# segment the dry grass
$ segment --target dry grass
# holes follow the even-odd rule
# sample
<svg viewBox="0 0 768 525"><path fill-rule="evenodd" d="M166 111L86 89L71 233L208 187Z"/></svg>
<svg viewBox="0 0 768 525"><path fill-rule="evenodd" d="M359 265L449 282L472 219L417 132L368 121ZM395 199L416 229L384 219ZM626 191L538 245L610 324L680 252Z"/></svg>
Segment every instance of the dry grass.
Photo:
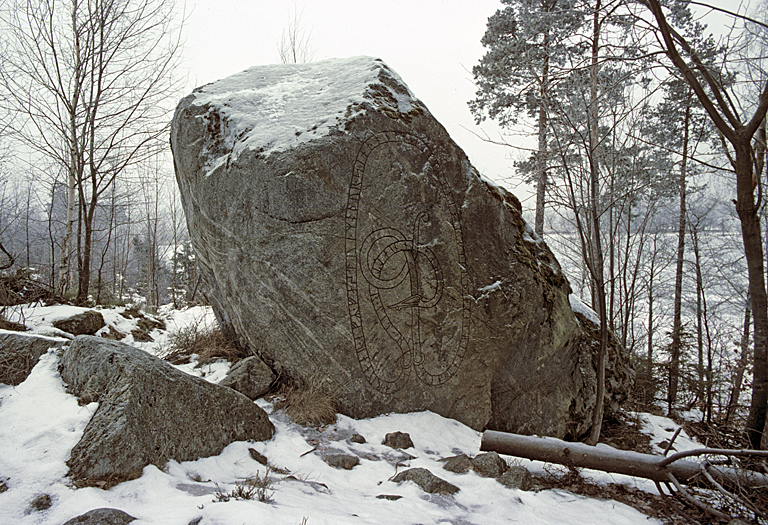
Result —
<svg viewBox="0 0 768 525"><path fill-rule="evenodd" d="M206 365L219 359L224 359L234 363L247 356L245 352L227 339L218 327L201 326L201 323L195 323L169 335L169 345L161 357L175 365L187 363L192 355L198 355L198 366Z"/></svg>
<svg viewBox="0 0 768 525"><path fill-rule="evenodd" d="M336 423L336 403L332 388L317 380L310 380L300 384L288 385L283 385L276 395L277 401L274 406L275 409L282 409L291 419L294 423L305 426L320 426Z"/></svg>

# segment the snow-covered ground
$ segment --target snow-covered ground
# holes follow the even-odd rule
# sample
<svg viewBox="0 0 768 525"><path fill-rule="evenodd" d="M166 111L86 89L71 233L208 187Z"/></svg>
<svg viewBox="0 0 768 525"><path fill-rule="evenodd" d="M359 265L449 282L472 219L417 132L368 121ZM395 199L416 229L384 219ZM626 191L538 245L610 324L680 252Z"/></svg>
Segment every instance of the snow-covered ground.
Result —
<svg viewBox="0 0 768 525"><path fill-rule="evenodd" d="M455 474L443 469L439 459L462 453L472 456L479 454L480 433L457 422L429 412L385 415L359 421L339 414L336 424L319 431L300 427L266 401L258 401L276 426L276 433L269 442L233 442L217 456L179 463L171 460L163 470L149 465L140 478L109 488L75 488L67 477L66 459L98 405L81 406L66 390L57 370L57 351L52 351L42 357L26 381L16 387L0 384L0 479L9 489L0 494L0 524L60 524L89 510L104 507L120 509L139 519L132 523L175 524L375 524L580 524L638 524L659 523L620 502L582 497L562 490L523 491L508 489L495 480L472 473ZM242 500L217 501L216 493L228 493L246 479L265 475L265 467L250 457L249 447L265 455L277 470L270 473L272 501ZM407 467L423 467L460 488L454 496L429 495L410 482L398 485L389 479ZM57 335L50 322L85 310L72 307L24 308L25 322L38 334ZM171 331L192 323L213 323L211 312L203 307L177 311L166 309L160 312ZM350 471L333 468L311 451L318 443L365 458ZM391 449L381 444L386 432L408 431L415 445L405 451L414 457L396 465ZM677 426L667 418L640 414L655 446L670 438ZM655 493L653 482L585 470L582 474L599 483L622 483ZM228 363L219 363L200 368L184 364L180 368L217 383L228 371ZM119 316L120 309L100 310L106 321L127 334L135 322ZM154 331L155 343L134 343L148 352L159 353L167 340L167 332ZM41 494L50 496L52 505L44 511L32 510L29 504ZM699 446L682 434L675 442L676 451ZM545 468L542 463L506 458L539 473ZM368 441L362 445L347 441L353 432L363 435ZM376 497L380 495L401 495L396 501Z"/></svg>

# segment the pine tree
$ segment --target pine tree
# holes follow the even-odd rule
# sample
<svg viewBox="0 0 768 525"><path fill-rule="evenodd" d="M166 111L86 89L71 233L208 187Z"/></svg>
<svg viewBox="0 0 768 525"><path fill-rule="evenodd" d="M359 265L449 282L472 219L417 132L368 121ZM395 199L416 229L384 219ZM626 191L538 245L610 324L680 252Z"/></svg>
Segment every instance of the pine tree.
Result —
<svg viewBox="0 0 768 525"><path fill-rule="evenodd" d="M506 7L489 18L486 32L481 42L488 50L473 72L477 88L476 98L468 104L479 122L488 117L498 121L502 127L509 127L517 123L520 117L525 116L534 120L538 143L535 155L537 198L536 204L535 231L539 236L543 235L544 213L547 179L549 103L557 91L559 81L564 73L563 68L572 61L568 58L580 49L571 43L571 38L583 24L584 14L576 6L575 0L501 0Z"/></svg>

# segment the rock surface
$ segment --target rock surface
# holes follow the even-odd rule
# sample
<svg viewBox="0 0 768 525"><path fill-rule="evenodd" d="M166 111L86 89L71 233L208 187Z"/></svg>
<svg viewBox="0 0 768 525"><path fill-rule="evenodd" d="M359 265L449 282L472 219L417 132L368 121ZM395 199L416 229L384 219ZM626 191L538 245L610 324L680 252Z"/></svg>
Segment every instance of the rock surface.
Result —
<svg viewBox="0 0 768 525"><path fill-rule="evenodd" d="M437 494L454 494L459 492L459 488L443 479L436 476L430 471L424 468L411 468L400 473L393 477L392 481L396 483L401 483L405 481L411 481L415 483L426 492Z"/></svg>
<svg viewBox="0 0 768 525"><path fill-rule="evenodd" d="M474 469L480 476L487 477L497 478L507 471L509 467L503 459L495 452L490 452L486 453L480 454L471 459Z"/></svg>
<svg viewBox="0 0 768 525"><path fill-rule="evenodd" d="M429 410L461 421L474 428L575 437L588 433L596 387L595 358L589 334L582 328L569 304L570 287L551 251L523 220L519 201L510 193L482 179L444 129L392 70L378 59L359 57L311 63L256 67L197 89L179 103L172 123L171 140L177 178L192 240L217 318L225 332L253 350L280 376L307 382L321 371L342 412L353 417L367 417L387 412ZM608 407L629 388L628 361L615 345L610 356Z"/></svg>
<svg viewBox="0 0 768 525"><path fill-rule="evenodd" d="M89 336L76 337L61 358L60 373L70 392L88 402L99 401L99 407L86 427L82 438L72 450L68 463L70 474L78 484L91 484L99 480L118 481L138 476L146 465L153 464L162 467L168 459L184 461L218 454L230 442L242 440L266 440L272 437L274 428L265 412L246 397L232 390L186 374L157 358L125 344Z"/></svg>
<svg viewBox="0 0 768 525"><path fill-rule="evenodd" d="M532 486L532 476L529 470L521 466L511 466L502 475L497 478L498 482L507 487L526 491L530 490Z"/></svg>
<svg viewBox="0 0 768 525"><path fill-rule="evenodd" d="M395 431L397 432L387 433L382 443L383 445L388 446L395 449L405 449L410 448L414 446L413 442L409 434L399 431Z"/></svg>
<svg viewBox="0 0 768 525"><path fill-rule="evenodd" d="M233 389L245 395L249 398L253 400L257 399L267 393L276 378L271 369L258 357L252 356L237 362L231 369L227 375L219 384Z"/></svg>
<svg viewBox="0 0 768 525"><path fill-rule="evenodd" d="M323 456L323 460L329 465L335 468L349 470L360 464L359 456L341 453L343 454L331 454Z"/></svg>
<svg viewBox="0 0 768 525"><path fill-rule="evenodd" d="M52 323L54 327L73 335L93 335L99 330L106 325L103 317L101 313L92 310L88 310L80 314L64 319L57 320Z"/></svg>
<svg viewBox="0 0 768 525"><path fill-rule="evenodd" d="M62 525L126 525L137 519L121 510L112 508L100 508L94 509L67 521Z"/></svg>
<svg viewBox="0 0 768 525"><path fill-rule="evenodd" d="M474 470L474 466L472 461L466 454L462 454L442 459L443 465L443 469L460 474L469 472L470 470Z"/></svg>
<svg viewBox="0 0 768 525"><path fill-rule="evenodd" d="M46 353L49 349L60 345L67 340L46 337L4 332L0 334L0 383L16 386L25 380L42 355Z"/></svg>

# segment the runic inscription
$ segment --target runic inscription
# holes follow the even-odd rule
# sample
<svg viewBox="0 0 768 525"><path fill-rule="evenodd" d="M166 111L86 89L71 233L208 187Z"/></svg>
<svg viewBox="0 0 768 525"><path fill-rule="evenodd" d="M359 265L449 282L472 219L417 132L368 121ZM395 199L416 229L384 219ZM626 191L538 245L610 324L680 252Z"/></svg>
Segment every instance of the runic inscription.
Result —
<svg viewBox="0 0 768 525"><path fill-rule="evenodd" d="M413 374L424 384L434 386L444 383L456 374L467 349L470 311L465 257L459 211L441 171L440 159L429 144L410 134L387 132L374 135L363 143L356 157L349 189L345 224L346 273L349 313L356 354L365 377L373 387L383 393L392 393L403 387Z"/></svg>

